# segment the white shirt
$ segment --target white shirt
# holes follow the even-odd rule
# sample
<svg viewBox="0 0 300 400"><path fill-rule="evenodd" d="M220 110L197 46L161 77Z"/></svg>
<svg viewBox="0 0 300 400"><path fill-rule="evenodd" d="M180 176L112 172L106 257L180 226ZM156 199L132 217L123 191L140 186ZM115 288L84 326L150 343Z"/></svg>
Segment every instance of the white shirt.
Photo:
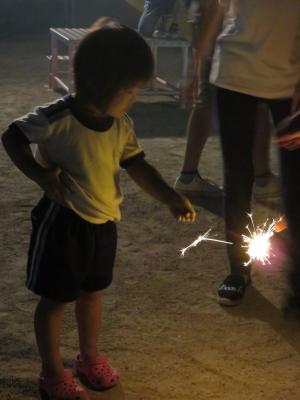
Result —
<svg viewBox="0 0 300 400"><path fill-rule="evenodd" d="M300 79L300 0L220 0L225 9L225 13L222 31L218 37L212 63L210 81L217 86L244 93L264 98L287 98L292 96L296 85Z"/></svg>

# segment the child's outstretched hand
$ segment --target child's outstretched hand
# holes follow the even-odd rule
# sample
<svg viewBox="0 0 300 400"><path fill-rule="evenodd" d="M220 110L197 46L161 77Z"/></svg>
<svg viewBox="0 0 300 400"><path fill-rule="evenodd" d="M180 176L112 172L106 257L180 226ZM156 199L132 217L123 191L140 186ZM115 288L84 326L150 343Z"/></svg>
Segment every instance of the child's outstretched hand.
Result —
<svg viewBox="0 0 300 400"><path fill-rule="evenodd" d="M187 198L177 193L176 194L176 195L168 205L171 212L174 216L179 222L194 222L196 217L196 212L194 208L190 202Z"/></svg>

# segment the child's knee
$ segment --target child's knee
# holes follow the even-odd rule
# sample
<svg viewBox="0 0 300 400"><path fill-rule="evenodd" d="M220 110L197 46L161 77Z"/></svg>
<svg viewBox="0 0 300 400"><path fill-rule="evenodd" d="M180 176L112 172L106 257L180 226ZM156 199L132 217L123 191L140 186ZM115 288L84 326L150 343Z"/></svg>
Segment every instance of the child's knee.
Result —
<svg viewBox="0 0 300 400"><path fill-rule="evenodd" d="M66 303L55 300L49 299L50 298L41 297L38 303L37 308L41 310L47 311L63 309Z"/></svg>
<svg viewBox="0 0 300 400"><path fill-rule="evenodd" d="M87 291L82 291L84 290L80 291L80 296L77 300L77 301L82 302L92 302L99 301L101 298L101 292L100 290L96 291L89 292Z"/></svg>

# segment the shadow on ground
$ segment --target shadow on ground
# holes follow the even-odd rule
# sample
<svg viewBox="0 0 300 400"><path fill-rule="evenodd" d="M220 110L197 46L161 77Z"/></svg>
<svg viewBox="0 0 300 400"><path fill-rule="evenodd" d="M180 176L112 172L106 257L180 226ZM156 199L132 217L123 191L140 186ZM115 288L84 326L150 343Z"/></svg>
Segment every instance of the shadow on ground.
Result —
<svg viewBox="0 0 300 400"><path fill-rule="evenodd" d="M223 309L229 313L240 316L244 318L260 320L266 323L297 351L300 354L299 322L295 320L286 320L283 316L282 311L276 307L254 287L250 286L248 289L242 304L238 307L228 308L229 307Z"/></svg>

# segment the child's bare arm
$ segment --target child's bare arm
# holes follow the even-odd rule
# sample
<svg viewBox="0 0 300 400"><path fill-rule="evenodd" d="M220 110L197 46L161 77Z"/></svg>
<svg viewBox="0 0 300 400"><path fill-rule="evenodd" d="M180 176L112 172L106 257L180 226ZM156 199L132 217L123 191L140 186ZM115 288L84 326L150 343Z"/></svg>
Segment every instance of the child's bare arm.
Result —
<svg viewBox="0 0 300 400"><path fill-rule="evenodd" d="M140 159L126 169L129 175L135 182L139 186L152 197L168 206L171 212L178 220L183 222L188 221L195 221L196 213L188 199L179 194L165 182L156 169L148 163L144 159Z"/></svg>
<svg viewBox="0 0 300 400"><path fill-rule="evenodd" d="M48 169L44 168L37 163L34 158L30 147L30 143L24 134L20 131L8 129L2 136L2 143L8 155L17 168L21 171L30 179L36 182L45 192L50 199L62 204L64 203L64 194L66 189L62 184L59 178L60 171L59 168L54 168Z"/></svg>

